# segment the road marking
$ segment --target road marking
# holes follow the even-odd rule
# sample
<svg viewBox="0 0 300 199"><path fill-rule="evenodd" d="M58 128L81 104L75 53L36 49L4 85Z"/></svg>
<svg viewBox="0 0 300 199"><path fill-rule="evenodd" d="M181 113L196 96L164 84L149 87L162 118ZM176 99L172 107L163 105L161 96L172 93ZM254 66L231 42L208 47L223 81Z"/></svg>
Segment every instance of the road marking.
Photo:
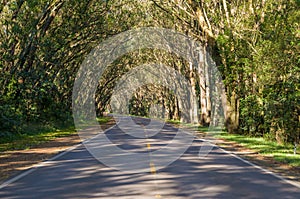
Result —
<svg viewBox="0 0 300 199"><path fill-rule="evenodd" d="M158 189L157 186L158 188L157 181L157 174L156 170L155 165L152 161L151 163L151 157L150 159L150 171L152 175L154 175L155 185L156 189ZM157 198L161 198L161 195L160 194L156 194L155 197ZM147 142L147 146L149 150L151 149L151 145L148 143Z"/></svg>
<svg viewBox="0 0 300 199"><path fill-rule="evenodd" d="M64 155L77 148L83 144L81 143L79 144L78 144L69 148L64 151L59 153L53 157L47 160L33 165L27 170L12 178L8 180L3 182L0 186L0 189L2 189L12 183L28 175L36 170L41 167L43 167L55 160Z"/></svg>
<svg viewBox="0 0 300 199"><path fill-rule="evenodd" d="M223 151L236 158L245 163L247 163L247 164L252 166L262 171L267 174L269 174L281 180L298 188L300 188L300 184L297 183L293 181L287 179L271 171L261 167L242 158L238 156L237 155L227 151L221 148L219 148Z"/></svg>
<svg viewBox="0 0 300 199"><path fill-rule="evenodd" d="M200 141L207 142L211 144L215 147L226 153L235 158L253 167L262 171L267 174L272 175L272 176L277 178L283 181L288 184L290 184L298 188L300 188L300 184L296 182L289 180L281 176L280 175L273 172L255 164L244 159L235 154L220 147L215 144L214 144L207 140L203 139L199 139Z"/></svg>
<svg viewBox="0 0 300 199"><path fill-rule="evenodd" d="M147 141L147 147L150 151L151 147L150 143L148 143Z"/></svg>
<svg viewBox="0 0 300 199"><path fill-rule="evenodd" d="M149 152L149 160L150 158L149 165L151 174L154 176L154 181L156 189L158 189L157 180L157 174L155 164L152 162L151 157L151 143L150 145L149 140L146 132L144 126L143 127L146 139L148 152ZM161 195L159 194L155 194L155 198L161 198Z"/></svg>
<svg viewBox="0 0 300 199"><path fill-rule="evenodd" d="M151 144L150 144L148 139L146 135L147 142L147 146L150 157L149 165L150 169L150 172L155 175L156 175L156 170L155 165L151 160Z"/></svg>
<svg viewBox="0 0 300 199"><path fill-rule="evenodd" d="M53 157L48 160L34 165L29 169L10 179L4 182L0 185L0 190L22 178L30 174L39 168L42 167L46 166L53 161L77 148L83 144L81 143L69 148ZM214 144L207 140L198 138L198 140L205 142L209 142L210 143L215 147L235 158L253 167L262 171L267 174L271 175L283 181L288 184L290 184L298 188L300 188L300 184L297 183L293 181L286 179L283 177L273 172L263 168L244 159ZM154 176L156 179L156 169L154 163L153 164L150 160L150 170L151 172ZM151 145L148 141L147 143L147 147L150 151ZM161 194L156 194L155 197L157 198L161 198ZM104 131L107 131L115 127L117 124L106 130Z"/></svg>
<svg viewBox="0 0 300 199"><path fill-rule="evenodd" d="M39 168L42 167L46 166L52 162L50 161L53 161L61 157L75 149L82 145L83 145L84 142L88 141L93 138L88 138L90 139L85 140L78 144L74 146L72 146L63 151L59 153L53 157L47 160L33 165L27 170L12 178L5 181L1 184L0 185L0 190L4 188L10 184L15 182L20 179L30 174ZM117 126L118 122L117 123L104 131L105 132L109 130L110 130L116 126Z"/></svg>
<svg viewBox="0 0 300 199"><path fill-rule="evenodd" d="M151 173L155 175L156 173L156 169L154 163L150 162L150 169Z"/></svg>

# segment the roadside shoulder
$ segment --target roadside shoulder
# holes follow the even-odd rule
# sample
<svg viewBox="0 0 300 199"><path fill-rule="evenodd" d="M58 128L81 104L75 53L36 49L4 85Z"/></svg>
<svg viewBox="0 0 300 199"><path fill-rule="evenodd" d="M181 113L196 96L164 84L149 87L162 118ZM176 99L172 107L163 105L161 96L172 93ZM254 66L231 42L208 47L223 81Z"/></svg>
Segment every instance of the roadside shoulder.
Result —
<svg viewBox="0 0 300 199"><path fill-rule="evenodd" d="M291 181L296 184L300 185L300 168L291 166L287 164L277 161L271 156L260 154L257 152L253 150L247 148L235 142L226 140L226 139L217 138L215 144L219 147L227 151L228 152L238 156L252 163L281 176L286 179Z"/></svg>

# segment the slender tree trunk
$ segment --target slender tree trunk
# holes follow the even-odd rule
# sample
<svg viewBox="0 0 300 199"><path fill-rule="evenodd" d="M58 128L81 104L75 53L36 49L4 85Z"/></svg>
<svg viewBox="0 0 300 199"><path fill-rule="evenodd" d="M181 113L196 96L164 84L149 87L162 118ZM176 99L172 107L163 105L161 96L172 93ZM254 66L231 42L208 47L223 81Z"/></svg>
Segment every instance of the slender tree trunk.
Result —
<svg viewBox="0 0 300 199"><path fill-rule="evenodd" d="M208 102L209 96L209 92L207 89L207 84L208 79L206 79L207 77L205 67L206 69L205 52L203 49L200 53L199 51L199 64L198 69L199 81L200 97L199 95L200 101L200 124L206 126L208 126L210 122L209 109Z"/></svg>
<svg viewBox="0 0 300 199"><path fill-rule="evenodd" d="M225 106L225 125L229 133L237 133L239 126L239 100L235 92L234 91L231 95L231 97L229 98L225 95L222 96L224 101L226 101ZM225 100L224 99L225 97Z"/></svg>
<svg viewBox="0 0 300 199"><path fill-rule="evenodd" d="M191 122L194 123L198 123L198 108L196 94L196 85L195 74L193 68L193 64L191 63L189 63L190 67L190 72L189 77L190 75L191 90L190 105L190 114Z"/></svg>

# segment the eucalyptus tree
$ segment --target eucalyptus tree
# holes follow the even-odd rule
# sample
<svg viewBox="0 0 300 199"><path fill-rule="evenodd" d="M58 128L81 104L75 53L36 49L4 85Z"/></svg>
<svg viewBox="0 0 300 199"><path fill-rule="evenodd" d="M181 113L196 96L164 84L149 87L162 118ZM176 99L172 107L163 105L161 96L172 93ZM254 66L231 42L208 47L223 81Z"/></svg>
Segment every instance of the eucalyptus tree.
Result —
<svg viewBox="0 0 300 199"><path fill-rule="evenodd" d="M95 45L96 41L106 37L109 32L104 30L102 25L108 11L108 7L105 2L91 1L62 1L58 0L46 1L35 0L31 1L23 1L11 0L4 3L1 8L0 19L1 28L0 33L0 42L1 60L0 64L1 76L0 83L2 87L0 100L1 102L1 127L11 131L18 130L22 123L39 122L51 123L51 120L56 120L60 118L69 116L71 102L70 99L73 81L77 70L83 58Z"/></svg>
<svg viewBox="0 0 300 199"><path fill-rule="evenodd" d="M156 6L174 18L179 20L187 33L197 38L206 45L217 63L222 74L225 87L227 105L226 118L227 129L231 132L238 132L275 138L280 142L299 140L299 119L299 102L296 97L299 93L299 65L298 60L299 50L297 46L299 42L299 1L292 0L286 1L243 1L211 0L187 1L175 0L161 1L151 0ZM292 129L297 129L294 133Z"/></svg>
<svg viewBox="0 0 300 199"><path fill-rule="evenodd" d="M18 0L6 0L0 6L0 84L3 88L0 92L0 126L7 131L19 131L22 123L38 122L49 123L52 119L66 121L70 117L72 88L77 71L84 59L93 48L106 39L127 30L143 27L159 27L172 29L192 37L203 44L207 52L211 54L221 73L225 87L222 96L225 103L226 125L228 131L268 137L279 142L299 142L300 111L299 102L299 21L300 17L298 0L261 1L221 0L169 0L163 1L115 0L105 1L53 0L49 1L35 0L30 1ZM180 72L192 84L192 93L198 100L196 105L200 107L200 124L207 125L211 122L212 103L210 99L215 91L210 90L211 83L206 65L199 62L197 67L172 53L153 49L143 49L126 54L113 62L104 73L99 83L95 98L97 110L100 116L108 107L114 87L121 77L137 66L146 63L162 63ZM168 88L155 85L146 85L135 92L130 109L134 113L145 115L154 102L164 107L168 118L180 118L180 102Z"/></svg>

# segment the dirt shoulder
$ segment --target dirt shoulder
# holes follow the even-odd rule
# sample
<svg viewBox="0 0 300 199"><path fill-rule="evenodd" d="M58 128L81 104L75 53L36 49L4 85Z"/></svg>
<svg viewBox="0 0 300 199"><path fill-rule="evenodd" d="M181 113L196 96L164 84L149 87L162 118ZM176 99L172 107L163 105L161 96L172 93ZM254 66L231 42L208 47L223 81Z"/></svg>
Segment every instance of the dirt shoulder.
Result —
<svg viewBox="0 0 300 199"><path fill-rule="evenodd" d="M38 163L49 159L55 155L75 145L80 143L82 141L76 132L75 133L65 137L60 137L50 141L39 144L29 149L23 150L17 150L1 152L0 155L0 183L17 174L22 171L27 169ZM112 119L107 123L100 126L103 130L109 128L115 124L115 121Z"/></svg>
<svg viewBox="0 0 300 199"><path fill-rule="evenodd" d="M298 184L300 185L300 168L291 166L287 164L277 161L271 156L263 155L244 147L237 143L230 141L222 139L218 139L216 143L219 147L225 149L225 150L237 155L242 158L259 166L275 173L278 174L286 179L293 181Z"/></svg>
<svg viewBox="0 0 300 199"><path fill-rule="evenodd" d="M29 168L38 163L44 161L65 150L77 144L81 143L81 140L75 131L71 136L57 138L51 141L47 142L37 145L30 149L24 150L18 150L2 152L0 155L0 183L15 175L24 170ZM262 167L280 175L287 179L291 180L297 183L300 183L300 168L293 167L275 160L271 157L266 156L259 154L236 143L222 139L219 139L215 142L218 146L251 162ZM115 122L112 118L107 124L101 125L102 129L107 129L114 125Z"/></svg>

